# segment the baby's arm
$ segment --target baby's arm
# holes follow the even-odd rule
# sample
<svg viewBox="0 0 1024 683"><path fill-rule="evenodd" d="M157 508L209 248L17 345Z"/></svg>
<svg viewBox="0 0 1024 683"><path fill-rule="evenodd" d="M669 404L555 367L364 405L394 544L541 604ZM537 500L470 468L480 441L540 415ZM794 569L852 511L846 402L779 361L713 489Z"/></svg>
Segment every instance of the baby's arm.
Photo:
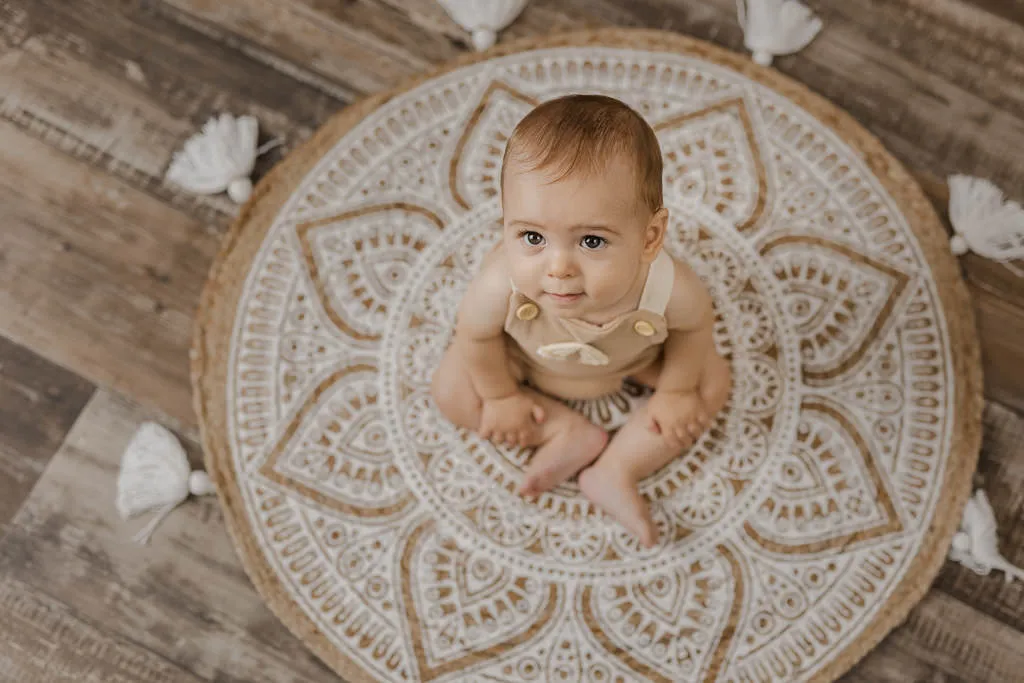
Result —
<svg viewBox="0 0 1024 683"><path fill-rule="evenodd" d="M509 372L507 342L503 329L512 287L500 253L500 245L485 258L481 270L471 283L459 307L456 336L461 341L471 382L482 403L482 412L479 432L482 437L497 442L521 443L527 440L531 429L543 419L543 411L521 390L517 381Z"/></svg>
<svg viewBox="0 0 1024 683"><path fill-rule="evenodd" d="M675 262L675 280L665 316L670 331L664 346L664 363L658 382L658 389L676 393L687 393L696 391L702 374L704 362L714 347L713 338L714 313L710 295L702 282L690 266L684 263Z"/></svg>
<svg viewBox="0 0 1024 683"><path fill-rule="evenodd" d="M499 254L500 246L486 256L481 269L471 282L458 309L456 335L465 341L466 360L473 385L482 400L505 397L517 391L518 385L509 372L504 327L511 290L511 285Z"/></svg>
<svg viewBox="0 0 1024 683"><path fill-rule="evenodd" d="M675 276L673 288L666 311L669 333L664 345L662 370L658 379L656 392L649 405L652 428L680 447L686 447L708 426L709 418L698 393L699 385L709 355L714 349L713 334L714 314L710 295L697 275L687 264L675 262Z"/></svg>

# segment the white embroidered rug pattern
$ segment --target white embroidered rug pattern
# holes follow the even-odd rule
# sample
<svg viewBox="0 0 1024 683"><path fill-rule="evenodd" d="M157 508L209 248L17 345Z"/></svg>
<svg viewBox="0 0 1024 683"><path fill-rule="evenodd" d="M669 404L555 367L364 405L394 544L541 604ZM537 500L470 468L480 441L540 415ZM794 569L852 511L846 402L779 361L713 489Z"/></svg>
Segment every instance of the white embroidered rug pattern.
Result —
<svg viewBox="0 0 1024 683"><path fill-rule="evenodd" d="M197 342L196 384L210 466L246 567L277 614L348 681L787 681L837 677L906 613L938 569L964 499L977 448L978 366L971 319L957 310L966 300L938 222L912 182L871 137L835 109L779 76L710 46L665 33L614 31L557 39L486 61L472 61L342 115L261 186L227 243L208 289ZM429 379L453 330L455 308L482 255L499 235L498 175L503 144L517 121L538 101L585 90L620 97L649 119L663 146L670 251L694 264L713 293L718 315L715 338L738 380L729 408L697 446L641 485L660 524L661 544L648 552L588 504L571 482L529 503L514 494L527 453L496 447L448 426L429 399ZM627 386L620 395L577 406L598 423L614 427L643 396Z"/></svg>

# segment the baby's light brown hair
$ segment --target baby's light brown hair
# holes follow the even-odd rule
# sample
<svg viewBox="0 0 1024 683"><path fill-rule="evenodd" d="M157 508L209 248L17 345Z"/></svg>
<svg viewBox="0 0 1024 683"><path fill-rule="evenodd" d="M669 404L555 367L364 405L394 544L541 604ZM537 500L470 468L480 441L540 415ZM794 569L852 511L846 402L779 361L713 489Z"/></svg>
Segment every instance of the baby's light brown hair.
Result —
<svg viewBox="0 0 1024 683"><path fill-rule="evenodd" d="M556 181L576 172L592 173L601 170L613 157L622 156L632 165L639 199L653 213L662 207L662 158L659 143L653 130L639 114L624 103L614 98L601 95L580 94L561 97L541 104L524 117L515 128L506 146L502 164L502 182L510 158L532 170L552 169Z"/></svg>

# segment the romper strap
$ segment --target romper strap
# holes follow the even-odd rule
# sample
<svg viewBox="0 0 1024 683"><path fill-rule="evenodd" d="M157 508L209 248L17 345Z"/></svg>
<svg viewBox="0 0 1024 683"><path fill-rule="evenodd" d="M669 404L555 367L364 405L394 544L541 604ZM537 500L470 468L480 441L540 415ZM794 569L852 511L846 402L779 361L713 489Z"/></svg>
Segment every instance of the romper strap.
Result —
<svg viewBox="0 0 1024 683"><path fill-rule="evenodd" d="M675 276L675 269L673 259L663 247L650 266L647 278L638 308L663 317L672 292Z"/></svg>

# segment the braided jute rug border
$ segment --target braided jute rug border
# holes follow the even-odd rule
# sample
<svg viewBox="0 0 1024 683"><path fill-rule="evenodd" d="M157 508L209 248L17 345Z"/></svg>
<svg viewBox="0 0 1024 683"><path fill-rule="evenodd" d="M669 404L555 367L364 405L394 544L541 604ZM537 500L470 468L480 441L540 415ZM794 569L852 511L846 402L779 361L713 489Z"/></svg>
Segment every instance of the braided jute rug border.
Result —
<svg viewBox="0 0 1024 683"><path fill-rule="evenodd" d="M229 444L228 391L229 359L236 313L250 266L278 212L317 162L349 130L390 99L444 73L489 59L535 49L569 46L596 46L670 52L692 56L728 68L775 91L811 114L855 151L892 197L911 226L934 276L945 316L953 357L956 386L950 454L942 488L943 494L922 547L886 603L871 622L835 658L818 671L814 680L834 680L859 660L899 623L925 594L943 562L966 499L977 460L981 436L982 384L979 352L971 304L941 222L914 179L872 134L839 108L779 72L757 66L744 56L680 35L654 30L606 29L526 39L500 45L484 53L466 55L384 93L378 94L345 108L277 166L259 184L224 239L209 276L199 309L192 351L192 376L195 406L200 422L207 469L216 485L229 530L246 571L271 610L317 655L347 681L372 683L376 681L352 663L292 601L251 532L241 492L236 481Z"/></svg>

